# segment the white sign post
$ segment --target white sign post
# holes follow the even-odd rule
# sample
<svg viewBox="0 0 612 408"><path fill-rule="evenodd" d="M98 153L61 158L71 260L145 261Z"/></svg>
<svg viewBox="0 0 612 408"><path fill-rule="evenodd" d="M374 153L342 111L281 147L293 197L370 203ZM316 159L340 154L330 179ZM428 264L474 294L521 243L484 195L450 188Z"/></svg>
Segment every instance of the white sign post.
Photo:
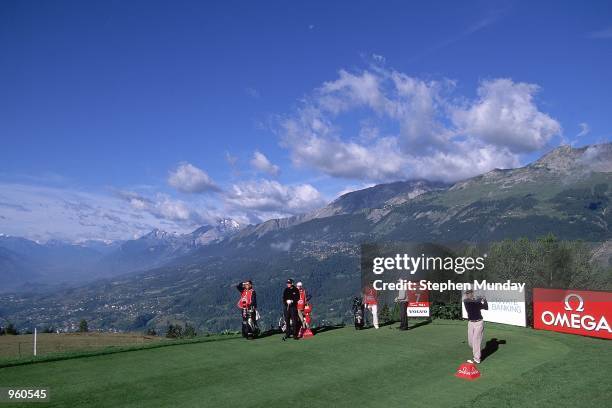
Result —
<svg viewBox="0 0 612 408"><path fill-rule="evenodd" d="M35 326L34 330L34 334L33 351L33 355L36 356L37 354L37 329Z"/></svg>

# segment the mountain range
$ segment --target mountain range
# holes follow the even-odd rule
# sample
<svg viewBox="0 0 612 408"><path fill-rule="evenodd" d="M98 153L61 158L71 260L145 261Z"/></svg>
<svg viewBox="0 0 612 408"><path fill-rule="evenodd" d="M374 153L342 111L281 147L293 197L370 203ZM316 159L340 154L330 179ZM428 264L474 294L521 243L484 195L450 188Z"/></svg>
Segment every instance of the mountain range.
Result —
<svg viewBox="0 0 612 408"><path fill-rule="evenodd" d="M108 242L91 240L79 243L71 243L53 240L45 243L39 243L28 239L0 234L0 281L3 292L14 290L50 289L68 284L76 284L94 280L147 269L161 265L198 247L222 240L240 229L239 223L231 219L220 219L216 225L205 225L188 234L175 234L156 229L137 239L132 240Z"/></svg>
<svg viewBox="0 0 612 408"><path fill-rule="evenodd" d="M82 318L88 319L93 327L129 329L160 327L172 321L188 321L203 329L216 330L237 326L234 283L247 278L255 280L261 310L269 323L279 311L278 296L287 277L304 280L316 300L320 318L345 318L348 299L359 290L359 245L363 243L389 241L446 242L487 242L524 237L531 238L552 234L562 239L599 242L597 259L610 263L610 201L612 194L612 143L581 147L559 147L529 165L514 169L498 169L451 185L421 180L403 181L380 185L342 195L325 207L307 214L242 227L231 220L224 220L217 226L204 226L190 234L176 235L156 230L138 239L114 244L105 251L84 245L76 251L82 259L91 259L102 279L89 284L59 289L36 295L24 293L1 296L1 313L22 324L46 324L67 327ZM0 258L3 283L10 276L17 276L36 259L32 252L5 245L3 236L0 240ZM27 248L42 249L19 240ZM40 246L47 252L48 244Z"/></svg>

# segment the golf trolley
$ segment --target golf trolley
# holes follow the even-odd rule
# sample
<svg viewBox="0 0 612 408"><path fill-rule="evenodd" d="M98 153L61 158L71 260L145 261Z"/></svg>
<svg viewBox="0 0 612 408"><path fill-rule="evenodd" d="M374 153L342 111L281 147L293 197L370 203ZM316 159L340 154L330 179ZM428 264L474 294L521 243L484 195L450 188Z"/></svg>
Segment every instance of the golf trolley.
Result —
<svg viewBox="0 0 612 408"><path fill-rule="evenodd" d="M296 324L301 324L301 322L294 322L293 319L289 319L289 325L287 325L284 314L280 316L278 323L278 329L286 335L283 338L283 340L288 337L293 333L293 325Z"/></svg>
<svg viewBox="0 0 612 408"><path fill-rule="evenodd" d="M354 297L352 306L352 310L354 319L354 325L356 330L360 330L364 328L365 322L365 308L362 299L358 297Z"/></svg>
<svg viewBox="0 0 612 408"><path fill-rule="evenodd" d="M242 315L243 318L242 323L242 336L248 339L253 339L258 335L260 331L257 322L257 314L256 310L252 307L248 308L242 308Z"/></svg>

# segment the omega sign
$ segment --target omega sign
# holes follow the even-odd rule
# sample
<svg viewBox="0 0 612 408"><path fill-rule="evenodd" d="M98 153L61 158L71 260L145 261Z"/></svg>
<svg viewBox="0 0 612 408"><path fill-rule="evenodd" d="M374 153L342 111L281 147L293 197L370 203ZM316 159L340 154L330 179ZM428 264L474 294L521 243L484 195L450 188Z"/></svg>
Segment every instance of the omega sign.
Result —
<svg viewBox="0 0 612 408"><path fill-rule="evenodd" d="M597 337L612 339L612 330L610 326L612 319L612 293L606 292L547 289L535 288L533 294L534 316L534 328Z"/></svg>

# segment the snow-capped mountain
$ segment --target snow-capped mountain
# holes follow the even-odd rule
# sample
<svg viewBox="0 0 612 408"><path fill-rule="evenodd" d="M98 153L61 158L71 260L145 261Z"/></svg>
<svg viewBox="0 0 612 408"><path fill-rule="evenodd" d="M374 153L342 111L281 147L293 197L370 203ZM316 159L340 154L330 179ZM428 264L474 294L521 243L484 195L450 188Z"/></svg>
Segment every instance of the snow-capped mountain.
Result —
<svg viewBox="0 0 612 408"><path fill-rule="evenodd" d="M240 230L241 226L238 222L230 218L225 218L220 220L219 220L216 226L203 226L192 232L189 236L193 245L206 245L212 242L220 241L232 235Z"/></svg>
<svg viewBox="0 0 612 408"><path fill-rule="evenodd" d="M26 283L56 284L60 282L77 283L160 266L205 245L221 241L239 231L241 227L237 221L229 218L223 218L215 225L206 225L186 234L181 234L155 229L137 239L113 242L91 241L72 243L53 240L43 244L23 238L0 234L0 291L17 289Z"/></svg>

